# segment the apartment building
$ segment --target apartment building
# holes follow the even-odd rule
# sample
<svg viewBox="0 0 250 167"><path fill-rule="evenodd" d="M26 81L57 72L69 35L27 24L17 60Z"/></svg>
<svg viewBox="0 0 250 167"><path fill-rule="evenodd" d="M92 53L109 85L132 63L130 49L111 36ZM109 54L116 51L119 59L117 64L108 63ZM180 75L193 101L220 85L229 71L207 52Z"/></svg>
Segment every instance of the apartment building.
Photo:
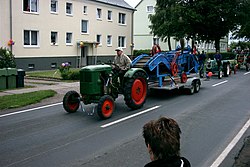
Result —
<svg viewBox="0 0 250 167"><path fill-rule="evenodd" d="M155 43L160 45L163 51L164 50L169 50L168 45L166 42L161 41L158 37L151 34L151 28L150 30L149 26L151 23L148 16L154 14L154 8L156 4L156 0L141 0L135 7L136 10L134 14L134 42L135 44L134 49L138 50L143 49L151 49L152 45ZM215 52L215 47L214 42L209 43L201 42L196 41L198 42L197 47L199 51L203 50L206 52ZM228 43L228 37L226 37L222 39L221 38L220 45L221 52L225 52L227 51ZM174 49L180 45L179 41L177 41L173 38L171 38L171 45L172 49ZM185 44L191 46L191 41L185 41Z"/></svg>
<svg viewBox="0 0 250 167"><path fill-rule="evenodd" d="M126 54L131 55L132 51L133 17L134 9L123 0L17 0L5 0L0 2L0 13L1 17L0 32L0 47L5 47L10 49L15 56L17 67L27 70L35 70L56 69L64 62L69 62L72 67L80 67L101 62L112 60L115 53L115 48L119 47L123 47Z"/></svg>

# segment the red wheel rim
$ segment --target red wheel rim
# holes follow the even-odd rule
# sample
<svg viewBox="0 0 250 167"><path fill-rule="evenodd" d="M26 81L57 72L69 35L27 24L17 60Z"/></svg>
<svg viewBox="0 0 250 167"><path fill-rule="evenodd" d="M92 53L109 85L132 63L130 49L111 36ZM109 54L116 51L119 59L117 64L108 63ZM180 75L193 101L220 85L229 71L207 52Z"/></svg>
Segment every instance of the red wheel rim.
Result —
<svg viewBox="0 0 250 167"><path fill-rule="evenodd" d="M77 103L69 102L68 105L69 109L73 111L77 108L79 104Z"/></svg>
<svg viewBox="0 0 250 167"><path fill-rule="evenodd" d="M141 104L145 99L146 95L146 84L143 78L141 81L140 79L136 79L133 84L132 87L132 98L137 105Z"/></svg>
<svg viewBox="0 0 250 167"><path fill-rule="evenodd" d="M181 81L182 83L186 83L187 81L187 74L186 73L182 73L181 77Z"/></svg>
<svg viewBox="0 0 250 167"><path fill-rule="evenodd" d="M114 104L113 104L112 100L105 100L102 106L102 112L103 116L108 117L112 114L114 108Z"/></svg>
<svg viewBox="0 0 250 167"><path fill-rule="evenodd" d="M176 63L171 63L171 71L173 76L176 76L178 72L178 67Z"/></svg>

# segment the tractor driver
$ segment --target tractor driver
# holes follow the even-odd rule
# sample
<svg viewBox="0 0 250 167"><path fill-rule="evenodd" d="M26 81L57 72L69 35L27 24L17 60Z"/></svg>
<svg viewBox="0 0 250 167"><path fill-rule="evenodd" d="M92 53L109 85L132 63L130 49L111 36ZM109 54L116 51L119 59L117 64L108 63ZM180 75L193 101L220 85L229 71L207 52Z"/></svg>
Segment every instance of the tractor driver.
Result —
<svg viewBox="0 0 250 167"><path fill-rule="evenodd" d="M118 72L119 72L119 76L122 81L122 79L127 70L129 70L131 65L131 60L127 55L123 53L123 49L120 47L119 47L114 50L118 53L117 54L114 59L113 71L114 70Z"/></svg>
<svg viewBox="0 0 250 167"><path fill-rule="evenodd" d="M218 50L217 49L216 55L215 53L214 57L217 63L218 67L219 70L221 65L222 56Z"/></svg>

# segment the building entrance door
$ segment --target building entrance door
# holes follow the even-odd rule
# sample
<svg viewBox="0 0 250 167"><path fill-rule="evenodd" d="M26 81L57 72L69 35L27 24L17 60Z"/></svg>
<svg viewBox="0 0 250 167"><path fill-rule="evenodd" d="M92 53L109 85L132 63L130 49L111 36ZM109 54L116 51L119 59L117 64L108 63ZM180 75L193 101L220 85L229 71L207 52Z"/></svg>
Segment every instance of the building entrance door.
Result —
<svg viewBox="0 0 250 167"><path fill-rule="evenodd" d="M88 46L84 46L80 48L80 53L81 59L80 57L81 62L80 60L80 66L82 67L87 65L87 60L88 50Z"/></svg>

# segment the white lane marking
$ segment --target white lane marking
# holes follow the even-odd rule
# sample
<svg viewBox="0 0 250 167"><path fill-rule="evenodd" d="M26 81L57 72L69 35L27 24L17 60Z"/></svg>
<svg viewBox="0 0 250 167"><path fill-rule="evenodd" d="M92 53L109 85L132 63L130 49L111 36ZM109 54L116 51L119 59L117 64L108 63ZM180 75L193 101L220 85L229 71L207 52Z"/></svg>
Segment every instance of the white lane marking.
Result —
<svg viewBox="0 0 250 167"><path fill-rule="evenodd" d="M249 72L244 73L244 75L250 74L250 70Z"/></svg>
<svg viewBox="0 0 250 167"><path fill-rule="evenodd" d="M148 112L155 109L159 108L161 106L155 106L151 108L145 110L129 116L125 117L115 121L109 123L101 126L103 128L107 128L105 127L112 126L113 125L129 119L137 116Z"/></svg>
<svg viewBox="0 0 250 167"><path fill-rule="evenodd" d="M249 127L250 125L250 117L249 119L238 133L225 149L213 163L210 167L216 167L220 166L220 165L227 156L229 153L237 143Z"/></svg>
<svg viewBox="0 0 250 167"><path fill-rule="evenodd" d="M57 103L49 105L39 107L35 108L33 108L25 110L15 112L6 114L0 115L0 118L5 117L12 115L14 115L27 112L36 110L50 107L58 105L61 105L62 103L63 102L58 102L60 103Z"/></svg>
<svg viewBox="0 0 250 167"><path fill-rule="evenodd" d="M212 85L214 87L228 82L228 80L224 80L226 81L223 81L219 83Z"/></svg>

